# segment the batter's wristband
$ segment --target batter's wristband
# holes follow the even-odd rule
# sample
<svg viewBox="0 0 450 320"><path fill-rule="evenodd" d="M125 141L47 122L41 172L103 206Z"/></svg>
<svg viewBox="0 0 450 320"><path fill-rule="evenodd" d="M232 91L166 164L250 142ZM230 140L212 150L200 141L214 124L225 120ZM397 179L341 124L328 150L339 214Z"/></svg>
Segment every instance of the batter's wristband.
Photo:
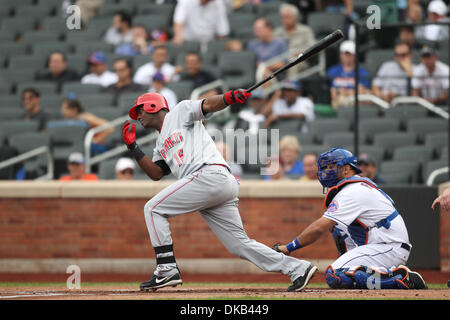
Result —
<svg viewBox="0 0 450 320"><path fill-rule="evenodd" d="M131 143L133 144L127 145L127 146L131 154L135 159L138 163L145 155L135 142Z"/></svg>
<svg viewBox="0 0 450 320"><path fill-rule="evenodd" d="M287 250L290 252L291 252L298 249L302 248L302 247L299 242L297 237L293 241L286 245Z"/></svg>

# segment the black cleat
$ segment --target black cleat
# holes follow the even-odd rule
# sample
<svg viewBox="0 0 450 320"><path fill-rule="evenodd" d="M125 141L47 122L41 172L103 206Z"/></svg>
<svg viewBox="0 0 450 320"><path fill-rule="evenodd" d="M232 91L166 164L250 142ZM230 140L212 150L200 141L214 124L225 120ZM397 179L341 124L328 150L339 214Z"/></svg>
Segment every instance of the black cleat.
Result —
<svg viewBox="0 0 450 320"><path fill-rule="evenodd" d="M424 280L421 275L417 272L412 271L407 267L401 264L398 268L393 271L394 276L399 274L403 277L401 281L408 289L414 289L418 290L423 289L428 289L428 288Z"/></svg>
<svg viewBox="0 0 450 320"><path fill-rule="evenodd" d="M155 275L153 275L151 279L140 284L140 290L143 291L148 291L152 290L155 291L159 288L161 288L169 286L176 287L177 285L181 285L182 283L181 277L179 272L176 273L172 275L163 277L159 277Z"/></svg>
<svg viewBox="0 0 450 320"><path fill-rule="evenodd" d="M311 264L307 269L304 275L299 277L295 279L292 285L288 287L288 291L291 292L298 292L304 289L310 280L318 269L317 267Z"/></svg>

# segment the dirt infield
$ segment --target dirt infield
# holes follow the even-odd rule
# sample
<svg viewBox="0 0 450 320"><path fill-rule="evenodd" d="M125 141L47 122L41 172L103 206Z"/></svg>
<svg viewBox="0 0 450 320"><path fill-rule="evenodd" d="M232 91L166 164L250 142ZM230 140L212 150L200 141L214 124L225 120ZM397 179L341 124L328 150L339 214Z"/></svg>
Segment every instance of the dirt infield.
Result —
<svg viewBox="0 0 450 320"><path fill-rule="evenodd" d="M75 290L63 290L59 287L13 287L0 289L0 300L24 299L43 300L128 300L181 299L185 300L192 299L253 299L350 299L437 299L450 300L450 290L446 289L412 290L335 290L320 288L314 288L314 285L307 287L303 292L291 293L286 291L286 286L279 285L272 287L254 287L240 286L228 288L220 286L200 286L188 284L175 288L164 288L154 292L141 292L134 287L125 287L97 286Z"/></svg>
<svg viewBox="0 0 450 320"><path fill-rule="evenodd" d="M0 300L12 300L21 299L44 300L150 300L181 299L185 300L196 299L351 299L429 299L450 300L450 290L446 286L450 273L444 273L429 270L420 272L429 284L439 284L439 289L434 288L426 290L331 290L325 285L323 274L319 273L315 275L310 284L303 292L293 293L285 291L290 284L286 277L278 274L244 275L225 276L221 275L183 275L184 285L174 288L164 288L154 292L140 292L138 288L139 282L147 278L140 275L83 275L81 289L67 290L66 285L67 275L0 274ZM103 284L97 282L108 282Z"/></svg>

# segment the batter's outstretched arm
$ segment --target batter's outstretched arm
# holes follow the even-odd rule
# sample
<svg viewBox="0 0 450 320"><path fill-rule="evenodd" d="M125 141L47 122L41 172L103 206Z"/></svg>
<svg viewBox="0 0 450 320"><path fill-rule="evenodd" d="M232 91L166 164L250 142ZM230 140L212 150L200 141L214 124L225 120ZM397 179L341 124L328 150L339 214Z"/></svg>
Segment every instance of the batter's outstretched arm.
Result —
<svg viewBox="0 0 450 320"><path fill-rule="evenodd" d="M286 245L281 245L278 247L280 251L287 254L296 249L304 247L313 243L321 237L327 231L331 232L333 228L336 224L333 220L323 217L322 217L317 220L311 224L298 236L290 243Z"/></svg>
<svg viewBox="0 0 450 320"><path fill-rule="evenodd" d="M252 94L243 89L239 89L237 90L233 90L229 91L222 95L215 95L207 98L203 100L202 105L202 110L204 115L210 113L219 111L224 109L228 106L232 104L238 103L242 104L246 102L246 101Z"/></svg>

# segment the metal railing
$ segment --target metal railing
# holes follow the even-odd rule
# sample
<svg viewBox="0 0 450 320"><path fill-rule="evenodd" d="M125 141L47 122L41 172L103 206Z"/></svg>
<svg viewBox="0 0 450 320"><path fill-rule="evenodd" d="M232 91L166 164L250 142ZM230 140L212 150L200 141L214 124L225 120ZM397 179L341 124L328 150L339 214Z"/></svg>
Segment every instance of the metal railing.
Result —
<svg viewBox="0 0 450 320"><path fill-rule="evenodd" d="M201 86L193 90L190 96L191 101L192 100L197 100L200 96L201 94L218 87L221 87L223 93L229 90L229 88L226 82L220 79L214 81Z"/></svg>
<svg viewBox="0 0 450 320"><path fill-rule="evenodd" d="M431 172L428 177L426 181L426 185L428 186L432 186L434 183L434 181L439 175L450 172L449 171L449 167L448 166L440 168L439 168Z"/></svg>
<svg viewBox="0 0 450 320"><path fill-rule="evenodd" d="M370 94L359 94L358 96L358 100L362 102L370 102L384 109L388 109L390 108L390 104L377 96ZM350 96L346 98L345 102L350 105L350 104L354 103L355 99L355 97L354 96Z"/></svg>
<svg viewBox="0 0 450 320"><path fill-rule="evenodd" d="M52 154L50 150L47 146L42 146L19 155L1 162L0 163L0 169L2 169L16 164L37 156L41 154L46 154L47 160L47 172L46 174L35 179L36 180L41 180L43 181L48 180L52 180L54 175L53 174L54 169L53 158Z"/></svg>
<svg viewBox="0 0 450 320"><path fill-rule="evenodd" d="M394 98L391 102L391 106L394 107L400 104L409 104L407 103L417 104L425 108L443 118L448 120L449 118L449 113L426 100L420 97L412 96L401 96L403 97L398 97Z"/></svg>

